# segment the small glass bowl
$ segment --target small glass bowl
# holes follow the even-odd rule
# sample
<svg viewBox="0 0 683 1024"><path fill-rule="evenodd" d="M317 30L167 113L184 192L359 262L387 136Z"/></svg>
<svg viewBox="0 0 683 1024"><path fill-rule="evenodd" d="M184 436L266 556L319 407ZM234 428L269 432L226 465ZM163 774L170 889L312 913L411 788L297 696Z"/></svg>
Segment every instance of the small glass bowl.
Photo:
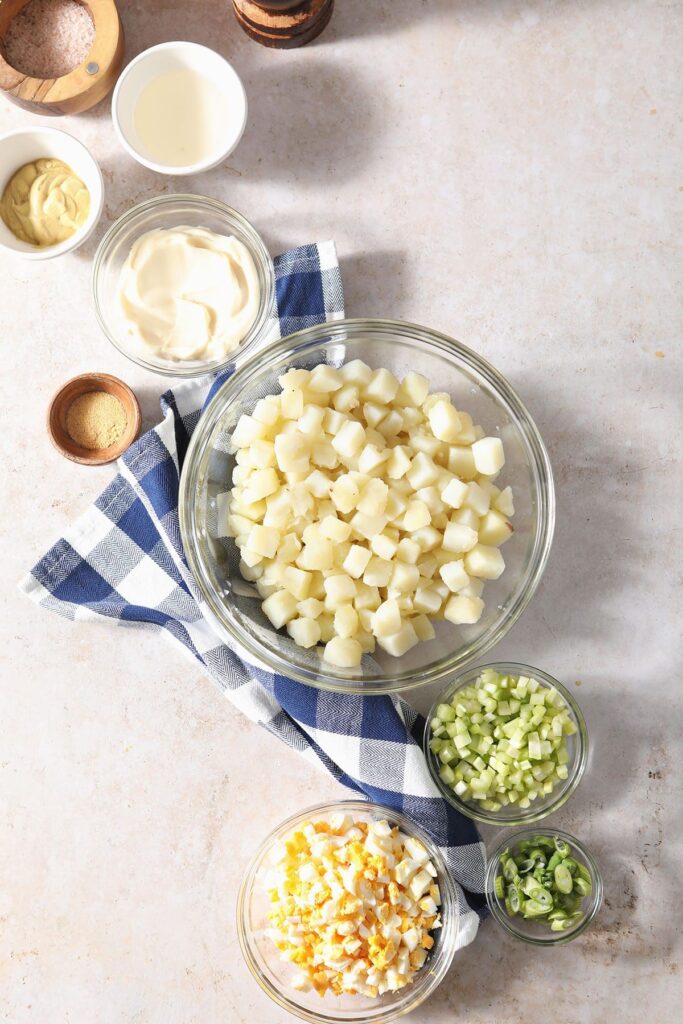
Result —
<svg viewBox="0 0 683 1024"><path fill-rule="evenodd" d="M441 854L430 838L411 820L390 808L360 800L349 800L318 805L297 813L276 827L258 849L247 869L238 895L237 916L238 937L243 956L254 978L265 993L283 1009L313 1024L334 1024L338 1022L362 1022L366 1024L384 1024L412 1011L431 995L446 975L458 946L459 906L457 890ZM266 933L270 903L266 886L266 876L271 867L269 856L275 844L304 822L324 820L340 812L368 822L385 819L407 834L417 837L425 845L436 868L441 897L442 928L434 932L435 943L427 961L417 973L413 982L396 993L387 993L374 999L358 995L335 996L328 993L323 999L314 991L304 993L289 987L289 980L297 971L296 966L281 960L279 952Z"/></svg>
<svg viewBox="0 0 683 1024"><path fill-rule="evenodd" d="M320 324L263 347L218 389L194 430L183 466L179 502L180 527L185 554L215 628L225 643L243 653L246 660L319 689L369 694L393 692L446 680L483 655L510 629L529 602L545 569L554 530L555 500L550 462L540 435L524 405L505 379L480 356L451 338L419 325L389 320L359 319ZM395 658L379 648L355 669L338 668L323 660L321 648L302 649L285 631L275 631L263 612L255 591L242 577L235 540L223 536L221 507L231 483L235 460L228 439L241 415L252 412L257 401L265 395L279 393L278 377L289 368L310 368L320 363L339 364L360 358L374 368L385 367L400 378L410 371L422 373L434 388L448 392L458 407L465 409L490 433L502 437L507 462L499 482L512 487L515 505L514 532L505 547L506 572L486 585L484 613L477 624L457 627L445 620L434 623L436 637Z"/></svg>
<svg viewBox="0 0 683 1024"><path fill-rule="evenodd" d="M493 917L509 934L530 944L543 947L566 944L584 932L598 913L603 899L603 883L597 863L584 844L568 833L555 829L541 830L537 828L528 828L504 836L487 861L485 889L488 907ZM571 929L555 933L536 919L525 919L520 916L509 917L502 901L495 894L494 885L498 872L501 854L509 848L512 852L523 841L540 834L556 836L570 845L572 857L585 866L591 875L592 885L591 894L585 898L583 905L584 915Z"/></svg>
<svg viewBox="0 0 683 1024"><path fill-rule="evenodd" d="M95 256L92 280L96 317L100 327L111 343L125 356L146 369L172 377L197 377L241 364L263 335L275 300L275 280L272 260L261 238L251 224L239 213L222 202L205 196L178 194L159 196L135 206L119 218L108 230L102 239ZM220 360L175 361L159 358L128 333L118 300L119 280L122 268L133 245L141 235L153 230L174 228L179 226L202 227L222 235L233 235L247 247L254 261L258 276L260 289L259 309L253 324L238 348Z"/></svg>
<svg viewBox="0 0 683 1024"><path fill-rule="evenodd" d="M433 780L446 800L456 809L465 815L479 822L492 825L519 826L538 821L559 809L569 798L577 787L585 771L588 755L588 735L585 720L576 700L566 687L547 673L534 667L520 663L502 662L477 666L458 676L439 696L430 709L424 736L424 752ZM464 802L439 776L440 761L430 748L431 730L430 724L439 704L449 704L456 692L470 686L485 669L491 669L503 675L528 676L533 677L546 686L551 686L558 690L564 699L570 716L577 727L577 733L565 738L569 757L567 779L558 782L552 792L533 801L526 810L515 804L510 804L495 812L486 811L475 802Z"/></svg>

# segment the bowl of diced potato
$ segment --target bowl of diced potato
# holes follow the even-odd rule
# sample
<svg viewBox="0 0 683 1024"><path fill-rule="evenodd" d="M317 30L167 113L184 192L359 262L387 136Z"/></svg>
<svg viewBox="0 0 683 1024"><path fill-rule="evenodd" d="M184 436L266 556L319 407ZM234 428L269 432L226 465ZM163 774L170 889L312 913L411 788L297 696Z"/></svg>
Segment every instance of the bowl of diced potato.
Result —
<svg viewBox="0 0 683 1024"><path fill-rule="evenodd" d="M370 693L391 692L444 679L486 653L516 621L535 591L547 561L554 528L555 499L549 458L538 431L523 403L503 377L478 354L443 334L409 323L386 320L344 320L303 330L260 351L220 387L201 417L190 444L181 475L180 526L186 558L205 603L206 614L219 637L245 661L322 689Z"/></svg>

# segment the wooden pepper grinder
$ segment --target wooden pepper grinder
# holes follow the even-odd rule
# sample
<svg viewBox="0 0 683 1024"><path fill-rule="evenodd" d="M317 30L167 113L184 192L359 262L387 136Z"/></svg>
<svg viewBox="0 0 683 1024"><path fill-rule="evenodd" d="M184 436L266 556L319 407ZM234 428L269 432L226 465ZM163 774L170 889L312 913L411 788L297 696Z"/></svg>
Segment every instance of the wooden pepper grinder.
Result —
<svg viewBox="0 0 683 1024"><path fill-rule="evenodd" d="M234 9L239 23L246 33L262 45L278 48L292 48L304 45L319 35L327 25L332 15L334 0L271 0L233 0Z"/></svg>

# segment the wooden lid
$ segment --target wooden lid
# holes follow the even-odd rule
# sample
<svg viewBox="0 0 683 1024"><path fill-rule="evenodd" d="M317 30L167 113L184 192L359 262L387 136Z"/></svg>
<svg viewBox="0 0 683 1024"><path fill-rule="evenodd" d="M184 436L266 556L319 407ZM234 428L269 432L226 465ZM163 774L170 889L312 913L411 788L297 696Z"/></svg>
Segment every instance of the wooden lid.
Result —
<svg viewBox="0 0 683 1024"><path fill-rule="evenodd" d="M238 22L248 35L263 45L278 48L295 48L306 44L319 35L327 25L333 12L334 0L307 0L293 4L275 0L260 0L259 4L252 0L232 0Z"/></svg>

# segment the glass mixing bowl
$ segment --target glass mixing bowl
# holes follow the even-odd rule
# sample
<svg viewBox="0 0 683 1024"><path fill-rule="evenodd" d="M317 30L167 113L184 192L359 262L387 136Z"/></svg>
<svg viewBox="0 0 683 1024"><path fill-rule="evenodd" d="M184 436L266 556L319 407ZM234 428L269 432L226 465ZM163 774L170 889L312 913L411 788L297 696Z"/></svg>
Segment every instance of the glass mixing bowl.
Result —
<svg viewBox="0 0 683 1024"><path fill-rule="evenodd" d="M424 751L432 778L446 800L459 812L480 822L493 825L520 826L542 819L559 809L575 791L584 774L588 758L588 735L585 720L580 708L570 691L557 680L541 670L525 664L505 662L477 666L460 675L442 692L432 706L427 720L430 724L439 704L450 704L455 694L472 685L484 669L492 669L502 675L524 676L536 678L543 686L555 688L563 697L569 715L577 729L576 734L566 737L566 744L569 757L567 778L557 783L552 793L538 797L525 809L513 803L502 807L499 811L485 811L476 800L468 802L461 800L451 787L442 780L439 773L441 763L430 747L431 727L425 728Z"/></svg>
<svg viewBox="0 0 683 1024"><path fill-rule="evenodd" d="M540 435L524 405L503 377L477 354L443 334L406 322L358 319L320 325L295 334L258 352L221 386L203 414L193 434L183 468L180 489L180 526L185 553L214 627L227 645L241 650L249 661L267 666L271 671L326 690L371 693L389 692L435 682L462 670L465 665L480 657L510 629L532 597L546 564L554 530L555 502L550 462ZM447 391L458 408L468 411L488 434L498 434L505 444L506 462L498 483L514 488L514 533L504 547L506 569L498 580L488 582L484 592L485 610L477 625L457 627L446 621L435 622L436 637L396 659L379 649L356 669L340 669L323 662L320 649L303 650L284 632L276 632L263 614L254 589L242 579L235 541L218 535L235 460L229 452L229 436L241 414L251 412L258 398L279 392L278 377L289 367L310 368L325 361L335 365L358 358L376 368L385 367L400 378L413 369L428 378L432 390Z"/></svg>
<svg viewBox="0 0 683 1024"><path fill-rule="evenodd" d="M238 897L237 924L240 946L249 969L264 992L283 1009L313 1024L334 1024L340 1022L356 1022L360 1024L384 1024L413 1010L429 997L444 978L452 962L458 943L459 917L458 893L441 854L430 838L411 820L389 808L363 801L352 800L315 806L297 814L280 824L267 838L256 853L245 874ZM427 849L438 873L436 881L440 887L442 927L433 933L435 944L427 960L411 984L395 993L388 993L374 999L358 995L336 997L328 992L323 999L314 991L305 994L290 987L291 978L297 971L296 965L281 960L279 952L265 932L269 926L268 913L271 906L268 893L267 875L271 867L270 854L276 844L306 821L321 821L338 812L350 814L355 820L372 821L385 819L408 835L416 836Z"/></svg>
<svg viewBox="0 0 683 1024"><path fill-rule="evenodd" d="M124 355L139 365L151 371L173 377L196 377L239 365L249 354L266 330L275 299L275 280L272 260L261 238L251 224L240 214L222 202L204 196L178 194L159 196L135 206L120 217L108 230L101 241L94 260L92 282L96 317L100 327L111 343ZM252 256L258 276L260 291L259 307L255 320L237 350L218 360L169 360L157 356L128 332L118 301L119 280L121 271L133 245L141 235L153 230L175 228L181 226L202 227L223 235L233 235L246 246Z"/></svg>
<svg viewBox="0 0 683 1024"><path fill-rule="evenodd" d="M601 907L603 896L603 882L597 863L585 845L571 835L558 829L535 827L504 836L487 861L486 886L486 897L490 912L499 925L516 938L533 945L546 947L566 944L582 934L589 926ZM518 915L512 916L508 914L504 903L495 892L495 880L499 872L501 854L507 850L515 854L520 843L539 835L555 836L571 845L571 857L586 868L591 875L592 889L590 895L585 898L582 905L583 916L569 929L555 932L535 919L526 919Z"/></svg>

